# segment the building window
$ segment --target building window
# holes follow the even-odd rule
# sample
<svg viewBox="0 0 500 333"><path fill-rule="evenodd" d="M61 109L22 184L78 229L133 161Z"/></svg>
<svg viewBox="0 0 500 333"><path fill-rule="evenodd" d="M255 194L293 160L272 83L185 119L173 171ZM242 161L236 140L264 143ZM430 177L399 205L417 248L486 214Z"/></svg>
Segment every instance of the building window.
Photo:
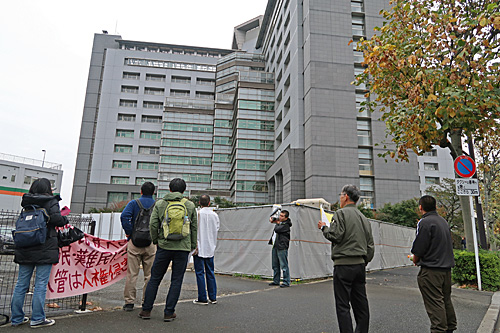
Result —
<svg viewBox="0 0 500 333"><path fill-rule="evenodd" d="M373 175L373 163L372 150L368 148L359 148L358 151L359 170L359 174L363 176L369 176Z"/></svg>
<svg viewBox="0 0 500 333"><path fill-rule="evenodd" d="M157 180L156 178L152 178L136 177L135 184L136 185L141 185L145 183L146 182L150 182L157 186Z"/></svg>
<svg viewBox="0 0 500 333"><path fill-rule="evenodd" d="M237 160L236 167L236 169L253 170L258 170L267 171L269 168L273 163L272 161L267 161L247 160Z"/></svg>
<svg viewBox="0 0 500 333"><path fill-rule="evenodd" d="M117 129L116 132L116 137L131 138L135 137L134 136L134 130L127 130Z"/></svg>
<svg viewBox="0 0 500 333"><path fill-rule="evenodd" d="M203 99L212 99L212 101L215 97L214 93L206 92L202 92L196 91L195 96L196 98Z"/></svg>
<svg viewBox="0 0 500 333"><path fill-rule="evenodd" d="M191 82L191 78L189 77L176 76L172 76L171 78L171 82L176 83L186 84L190 84Z"/></svg>
<svg viewBox="0 0 500 333"><path fill-rule="evenodd" d="M364 17L357 16L353 16L355 17L352 17L352 32L354 36L364 36L364 28L365 22Z"/></svg>
<svg viewBox="0 0 500 333"><path fill-rule="evenodd" d="M147 95L153 95L162 96L166 93L165 92L163 88L153 88L147 87L144 89L144 93Z"/></svg>
<svg viewBox="0 0 500 333"><path fill-rule="evenodd" d="M143 108L152 109L163 109L163 104L162 102L158 102L144 101L143 104Z"/></svg>
<svg viewBox="0 0 500 333"><path fill-rule="evenodd" d="M159 154L159 152L160 148L158 147L139 146L139 154L160 155Z"/></svg>
<svg viewBox="0 0 500 333"><path fill-rule="evenodd" d="M251 120L239 119L237 123L237 128L245 129L249 129L262 130L270 131L274 130L274 122L272 121L255 120Z"/></svg>
<svg viewBox="0 0 500 333"><path fill-rule="evenodd" d="M199 85L203 85L214 86L215 84L215 80L211 79L199 78L197 78L197 84Z"/></svg>
<svg viewBox="0 0 500 333"><path fill-rule="evenodd" d="M357 127L358 145L362 146L371 145L371 138L370 121L368 120L357 120Z"/></svg>
<svg viewBox="0 0 500 333"><path fill-rule="evenodd" d="M236 181L236 190L247 191L263 192L267 192L267 184L266 182L254 181Z"/></svg>
<svg viewBox="0 0 500 333"><path fill-rule="evenodd" d="M237 147L243 149L267 150L272 150L274 149L274 145L273 141L263 140L240 139L239 139L237 141Z"/></svg>
<svg viewBox="0 0 500 333"><path fill-rule="evenodd" d="M144 139L155 140L159 140L161 137L161 132L142 131L141 131L140 134L140 138Z"/></svg>
<svg viewBox="0 0 500 333"><path fill-rule="evenodd" d="M139 88L140 87L134 86L121 86L121 92L126 93L138 94Z"/></svg>
<svg viewBox="0 0 500 333"><path fill-rule="evenodd" d="M427 185L440 184L440 182L439 177L425 177L425 184Z"/></svg>
<svg viewBox="0 0 500 333"><path fill-rule="evenodd" d="M219 145L232 145L232 141L231 138L227 137L214 136L214 144Z"/></svg>
<svg viewBox="0 0 500 333"><path fill-rule="evenodd" d="M114 152L117 153L126 153L131 154L132 152L133 146L129 145L115 145L114 148Z"/></svg>
<svg viewBox="0 0 500 333"><path fill-rule="evenodd" d="M155 74L146 74L146 81L151 81L164 82L166 77L165 75Z"/></svg>
<svg viewBox="0 0 500 333"><path fill-rule="evenodd" d="M139 80L140 78L140 73L128 72L123 72L123 79L135 80Z"/></svg>
<svg viewBox="0 0 500 333"><path fill-rule="evenodd" d="M25 176L24 179L24 184L26 185L30 185L36 180L40 178L37 177L29 176Z"/></svg>
<svg viewBox="0 0 500 333"><path fill-rule="evenodd" d="M129 161L125 161L115 160L114 159L112 168L117 169L130 169L131 167L131 162Z"/></svg>
<svg viewBox="0 0 500 333"><path fill-rule="evenodd" d="M213 126L209 125L196 124L182 123L172 123L168 122L163 124L163 129L167 130L176 131L200 132L205 133L212 133L213 131Z"/></svg>
<svg viewBox="0 0 500 333"><path fill-rule="evenodd" d="M137 107L137 101L135 100L126 100L120 99L119 105L122 107Z"/></svg>
<svg viewBox="0 0 500 333"><path fill-rule="evenodd" d="M274 102L264 102L256 101L240 100L238 103L238 108L242 109L257 110L270 111L274 111Z"/></svg>
<svg viewBox="0 0 500 333"><path fill-rule="evenodd" d="M214 127L219 128L232 128L232 126L231 121L227 120L223 120L217 119L214 122Z"/></svg>
<svg viewBox="0 0 500 333"><path fill-rule="evenodd" d="M212 149L212 143L209 141L194 140L176 139L162 139L161 144L162 147L170 147L185 148L206 149Z"/></svg>
<svg viewBox="0 0 500 333"><path fill-rule="evenodd" d="M192 156L161 156L161 163L170 164L196 165L205 166L210 166L211 164L211 158L198 157Z"/></svg>
<svg viewBox="0 0 500 333"><path fill-rule="evenodd" d="M212 174L212 179L215 180L229 180L230 174L229 172L215 171Z"/></svg>
<svg viewBox="0 0 500 333"><path fill-rule="evenodd" d="M170 96L175 97L189 97L190 95L190 91L186 90L172 90L171 88L170 92Z"/></svg>
<svg viewBox="0 0 500 333"><path fill-rule="evenodd" d="M154 162L137 162L137 169L140 170L158 170L158 163Z"/></svg>
<svg viewBox="0 0 500 333"><path fill-rule="evenodd" d="M137 115L127 114L118 114L118 121L122 121L135 122L136 116Z"/></svg>
<svg viewBox="0 0 500 333"><path fill-rule="evenodd" d="M143 115L141 118L141 122L146 123L161 123L162 119L162 117L161 116L157 116Z"/></svg>
<svg viewBox="0 0 500 333"><path fill-rule="evenodd" d="M431 171L438 171L439 169L438 163L424 163L424 170Z"/></svg>
<svg viewBox="0 0 500 333"><path fill-rule="evenodd" d="M369 111L366 108L366 103L370 100L366 97L364 92L356 92L356 105L357 117L369 117L370 115ZM365 108L361 113L360 110L363 106Z"/></svg>
<svg viewBox="0 0 500 333"><path fill-rule="evenodd" d="M374 206L374 182L373 178L369 177L360 177L360 189L361 195L360 200L360 204L368 208L373 208Z"/></svg>
<svg viewBox="0 0 500 333"><path fill-rule="evenodd" d="M426 152L422 155L424 156L428 156L432 157L437 156L437 150L435 149L430 150L432 151Z"/></svg>
<svg viewBox="0 0 500 333"><path fill-rule="evenodd" d="M351 11L354 12L364 12L363 5L363 0L351 0Z"/></svg>
<svg viewBox="0 0 500 333"><path fill-rule="evenodd" d="M209 183L211 178L210 175L204 174L182 174L182 179L183 179L187 182L194 182Z"/></svg>
<svg viewBox="0 0 500 333"><path fill-rule="evenodd" d="M128 185L129 183L129 177L112 176L111 179L111 184L124 184Z"/></svg>
<svg viewBox="0 0 500 333"><path fill-rule="evenodd" d="M129 200L128 199L128 193L126 192L108 192L107 197L107 205L108 205L112 203L116 203Z"/></svg>
<svg viewBox="0 0 500 333"><path fill-rule="evenodd" d="M214 153L213 156L213 161L216 162L222 162L226 163L230 162L231 159L229 154L220 154Z"/></svg>

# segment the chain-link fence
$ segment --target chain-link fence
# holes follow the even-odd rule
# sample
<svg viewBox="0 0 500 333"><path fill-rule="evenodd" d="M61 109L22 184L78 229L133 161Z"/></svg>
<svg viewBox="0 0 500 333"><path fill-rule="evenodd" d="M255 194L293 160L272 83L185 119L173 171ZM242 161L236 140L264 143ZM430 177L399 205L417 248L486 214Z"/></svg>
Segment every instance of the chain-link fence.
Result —
<svg viewBox="0 0 500 333"><path fill-rule="evenodd" d="M14 244L11 231L15 229L15 224L20 212L6 211L0 211L0 325L9 322L11 313L10 305L13 291L17 281L18 265L13 262L14 256ZM46 300L46 314L51 315L60 314L74 311L79 308L82 300L82 296L74 296L60 299ZM68 219L70 224L89 234L93 234L95 229L95 221L90 217L85 217L69 214ZM24 311L28 317L31 313L31 305L34 283L34 274L31 282L31 286L26 296L24 306Z"/></svg>

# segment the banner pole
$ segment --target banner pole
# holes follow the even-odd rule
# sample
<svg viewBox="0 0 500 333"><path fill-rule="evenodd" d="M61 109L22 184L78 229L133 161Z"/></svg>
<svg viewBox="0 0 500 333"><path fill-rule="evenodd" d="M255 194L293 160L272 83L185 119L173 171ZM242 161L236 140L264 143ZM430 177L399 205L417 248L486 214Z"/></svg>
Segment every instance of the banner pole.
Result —
<svg viewBox="0 0 500 333"><path fill-rule="evenodd" d="M476 268L477 274L478 290L481 291L482 289L481 283L480 262L479 264L478 250L477 237L475 223L474 208L472 196L469 196L469 199L471 210L472 227L473 235L474 248L475 256Z"/></svg>

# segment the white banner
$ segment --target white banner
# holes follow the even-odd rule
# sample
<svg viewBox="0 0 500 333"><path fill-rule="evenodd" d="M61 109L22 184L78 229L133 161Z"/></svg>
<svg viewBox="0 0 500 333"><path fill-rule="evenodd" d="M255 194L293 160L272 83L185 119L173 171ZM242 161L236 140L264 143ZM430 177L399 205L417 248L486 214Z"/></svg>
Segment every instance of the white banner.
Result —
<svg viewBox="0 0 500 333"><path fill-rule="evenodd" d="M48 285L46 299L54 299L84 294L104 288L120 280L126 276L127 268L127 240L125 239L114 241L103 239L87 234L86 233L84 238L66 247L60 248L59 255L59 263L53 265Z"/></svg>

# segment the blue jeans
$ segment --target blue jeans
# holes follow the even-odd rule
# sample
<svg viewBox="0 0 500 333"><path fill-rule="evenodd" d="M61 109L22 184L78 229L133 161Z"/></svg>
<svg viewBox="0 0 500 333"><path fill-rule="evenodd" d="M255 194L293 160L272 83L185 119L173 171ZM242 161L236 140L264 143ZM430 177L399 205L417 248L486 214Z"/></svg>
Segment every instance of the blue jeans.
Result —
<svg viewBox="0 0 500 333"><path fill-rule="evenodd" d="M45 316L44 308L47 286L52 266L51 264L37 265L27 265L21 264L19 266L18 279L13 294L11 303L12 325L18 325L22 323L25 315L23 308L26 294L29 288L31 278L36 267L35 285L32 300L32 307L31 324L34 325L45 321L46 317Z"/></svg>
<svg viewBox="0 0 500 333"><path fill-rule="evenodd" d="M194 260L194 266L196 275L198 291L198 301L207 301L207 293L205 287L205 276L206 278L206 285L208 292L208 296L211 301L216 301L217 289L216 282L214 272L214 257L206 258L200 257L196 255L193 256Z"/></svg>
<svg viewBox="0 0 500 333"><path fill-rule="evenodd" d="M189 251L182 251L166 250L158 247L151 271L151 277L147 285L142 310L147 311L151 311L158 291L159 286L171 262L172 262L171 275L171 280L164 311L165 315L172 315L175 311L175 307L179 298L184 275L187 266Z"/></svg>
<svg viewBox="0 0 500 333"><path fill-rule="evenodd" d="M272 257L273 279L273 283L279 284L280 280L280 270L284 271L283 272L283 285L290 285L290 278L288 262L288 250L286 249L280 250L273 246L272 253Z"/></svg>

